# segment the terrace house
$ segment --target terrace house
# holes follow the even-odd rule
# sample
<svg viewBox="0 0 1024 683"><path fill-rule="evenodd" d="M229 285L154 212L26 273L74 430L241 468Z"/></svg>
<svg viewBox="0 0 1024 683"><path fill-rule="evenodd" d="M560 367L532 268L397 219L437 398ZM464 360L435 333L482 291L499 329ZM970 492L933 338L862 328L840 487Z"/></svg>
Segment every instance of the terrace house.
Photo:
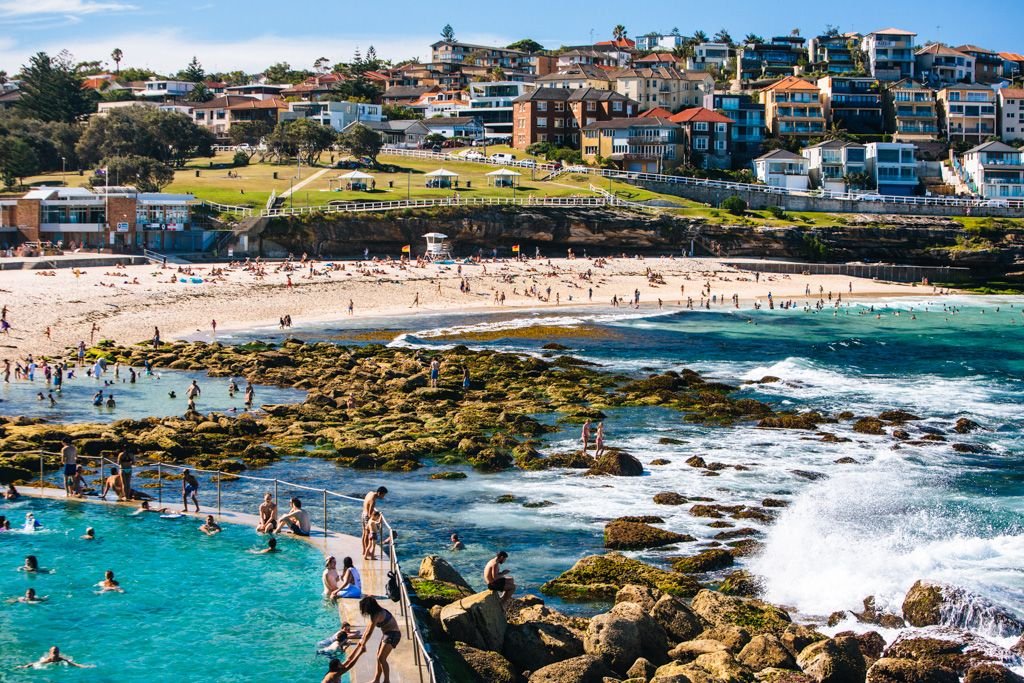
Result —
<svg viewBox="0 0 1024 683"><path fill-rule="evenodd" d="M676 111L684 107L700 106L706 93L714 91L714 79L706 72L682 72L674 68L633 68L616 72L612 74L617 92L638 102L642 108L662 107L671 111Z"/></svg>
<svg viewBox="0 0 1024 683"><path fill-rule="evenodd" d="M885 90L884 95L887 132L892 133L894 142L922 142L936 139L939 134L939 127L935 91L912 79L905 79L889 85Z"/></svg>
<svg viewBox="0 0 1024 683"><path fill-rule="evenodd" d="M582 154L586 163L596 163L599 158L613 161L623 171L658 173L664 170L664 164L682 158L682 130L678 125L668 120L657 117L624 118L591 123L583 128Z"/></svg>
<svg viewBox="0 0 1024 683"><path fill-rule="evenodd" d="M884 127L881 90L878 81L869 77L837 76L828 76L818 80L818 85L821 90L825 119L853 134L881 134Z"/></svg>
<svg viewBox="0 0 1024 683"><path fill-rule="evenodd" d="M681 126L684 140L684 159L690 165L706 169L728 169L732 166L731 147L733 120L713 110L702 107L695 107L680 112L671 117L671 121Z"/></svg>
<svg viewBox="0 0 1024 683"><path fill-rule="evenodd" d="M894 28L886 28L865 35L862 41L862 49L867 55L869 73L879 81L896 81L906 78L915 78L915 57L913 48L917 33Z"/></svg>
<svg viewBox="0 0 1024 683"><path fill-rule="evenodd" d="M963 84L944 88L938 91L937 98L942 118L941 130L950 142L958 140L978 144L984 142L988 137L995 136L998 130L995 92L987 86Z"/></svg>
<svg viewBox="0 0 1024 683"><path fill-rule="evenodd" d="M994 141L981 144L967 151L962 158L962 167L968 179L972 189L986 199L1024 199L1024 152L1001 142Z"/></svg>
<svg viewBox="0 0 1024 683"><path fill-rule="evenodd" d="M808 170L808 160L804 157L784 149L775 149L754 160L754 168L757 179L768 186L798 190L807 190L809 185Z"/></svg>
<svg viewBox="0 0 1024 683"><path fill-rule="evenodd" d="M783 79L761 90L761 94L765 107L765 116L768 129L778 137L806 139L823 135L826 129L826 125L820 92L817 86L806 80L791 76Z"/></svg>
<svg viewBox="0 0 1024 683"><path fill-rule="evenodd" d="M866 148L862 144L838 140L829 140L803 149L801 155L808 160L808 175L814 187L837 192L844 192L850 189L848 178L852 175L866 174Z"/></svg>
<svg viewBox="0 0 1024 683"><path fill-rule="evenodd" d="M853 74L862 70L859 58L860 43L862 35L853 33L833 35L823 35L812 38L808 41L808 57L811 68L815 71L838 75Z"/></svg>
<svg viewBox="0 0 1024 683"><path fill-rule="evenodd" d="M1004 60L998 53L973 45L968 44L956 47L955 49L973 58L975 68L973 81L984 84L991 84L996 83L1003 79L1003 70Z"/></svg>
<svg viewBox="0 0 1024 683"><path fill-rule="evenodd" d="M1005 142L1011 142L1024 139L1024 89L1018 88L1002 88L997 91L999 118L999 136Z"/></svg>

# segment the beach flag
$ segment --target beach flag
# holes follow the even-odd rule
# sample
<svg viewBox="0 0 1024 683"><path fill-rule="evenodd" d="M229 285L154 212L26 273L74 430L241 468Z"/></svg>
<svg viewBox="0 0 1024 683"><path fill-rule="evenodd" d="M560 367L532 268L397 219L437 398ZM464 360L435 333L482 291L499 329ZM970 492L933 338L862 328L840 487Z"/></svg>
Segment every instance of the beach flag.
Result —
<svg viewBox="0 0 1024 683"><path fill-rule="evenodd" d="M401 250L403 254L411 254L411 245L404 245Z"/></svg>
<svg viewBox="0 0 1024 683"><path fill-rule="evenodd" d="M512 252L515 253L519 253L520 251L520 245L517 244L512 246Z"/></svg>

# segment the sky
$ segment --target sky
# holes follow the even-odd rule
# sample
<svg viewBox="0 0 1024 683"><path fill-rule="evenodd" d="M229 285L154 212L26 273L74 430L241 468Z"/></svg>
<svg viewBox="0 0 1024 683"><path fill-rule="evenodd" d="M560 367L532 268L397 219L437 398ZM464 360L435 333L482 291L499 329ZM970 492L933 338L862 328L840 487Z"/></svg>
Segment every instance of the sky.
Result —
<svg viewBox="0 0 1024 683"><path fill-rule="evenodd" d="M503 2L452 0L446 2L341 0L294 2L267 0L0 0L0 68L14 74L34 52L70 50L77 61L108 60L114 48L123 50L122 66L146 67L162 73L177 72L195 55L208 72L241 70L253 73L282 60L297 68L311 68L316 58L327 57L332 63L350 60L355 50L375 46L378 55L395 61L413 57L426 59L444 24L451 23L459 40L501 46L529 36L548 48L608 39L615 24L624 24L630 36L678 29L685 35L701 29L710 35L725 27L736 40L750 32L765 36L785 34L798 27L805 36L820 34L830 23L845 31L867 32L891 26L919 33L918 43L935 40L955 45L970 43L998 51L1024 52L1024 3L1019 0L860 0L853 2L810 2L790 0L722 0L718 2L665 2L633 4L616 0L514 0Z"/></svg>

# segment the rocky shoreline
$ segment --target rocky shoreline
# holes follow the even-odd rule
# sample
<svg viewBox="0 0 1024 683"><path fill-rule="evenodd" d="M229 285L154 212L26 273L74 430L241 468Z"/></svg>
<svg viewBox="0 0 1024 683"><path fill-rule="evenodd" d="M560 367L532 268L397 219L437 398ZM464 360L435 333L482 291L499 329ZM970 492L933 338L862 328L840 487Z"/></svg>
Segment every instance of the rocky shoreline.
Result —
<svg viewBox="0 0 1024 683"><path fill-rule="evenodd" d="M888 437L892 449L944 445L961 452L981 452L985 447L968 440L981 426L965 417L943 430L917 423L920 417L897 409L866 416L784 411L738 393L739 386L709 381L689 369L640 378L604 372L551 346L543 359L457 347L438 351L286 341L279 345L256 343L234 346L201 342L124 346L104 342L87 351L87 357L124 365L207 371L213 378L230 376L307 391L303 403L265 406L259 414L187 414L181 417L124 420L105 425L64 425L20 417L5 417L0 427L0 481L29 482L37 470L39 450L56 451L63 436L70 436L84 455L112 455L127 442L147 457L232 472L263 466L285 456L317 457L355 468L410 472L425 464L469 465L480 471L566 469L594 476L638 476L668 461L641 462L631 454L611 447L599 461L577 452L546 452L541 436L556 428L534 416L551 415L561 424L604 418L604 411L620 407L655 406L677 410L687 422L711 425L751 424L763 429L798 430L826 444L847 440L828 426L843 423L855 434ZM879 633L826 636L814 629L827 624L794 625L787 609L761 601L759 580L742 569L731 571L737 559L759 551L761 531L752 526L771 524L787 501L770 498L744 506L665 490L653 496L653 506L689 506L689 515L707 520L713 536L686 555L672 554L698 539L665 528L657 515L617 518L605 524L604 546L611 551L666 550L661 568L615 552L587 557L540 589L562 600L616 605L589 620L558 613L533 596L520 600L507 616L489 593L478 593L441 560L429 558L412 586L429 619L445 664L481 681L601 682L621 680L689 683L775 681L830 683L948 683L967 676L973 683L1024 683L1004 667L1017 664L1024 645L1004 651L970 633L969 628L1017 638L1024 629L1012 614L953 587L920 582L909 592L900 615L880 612L869 597L862 612L832 614L829 627L850 618L885 629L912 627L888 645ZM711 478L727 467L743 470L690 453L685 464ZM436 356L443 365L439 387L429 386L429 365ZM827 476L820 472L792 470L793 477L812 480ZM465 472L432 473L434 479L461 479ZM473 379L468 390L462 388L463 367ZM772 384L779 379L766 376L755 383ZM855 466L849 457L835 462Z"/></svg>
<svg viewBox="0 0 1024 683"><path fill-rule="evenodd" d="M667 572L615 553L581 559L573 568L543 587L543 591L563 595L581 590L614 603L611 609L588 619L563 615L532 594L515 600L506 611L492 591L476 592L442 557L426 556L411 583L431 636L434 650L451 680L508 683L811 683L1019 683L1024 679L1009 668L1021 666L1024 638L1009 650L996 646L966 629L981 625L977 611L980 606L986 625L997 624L1004 634L1020 636L1024 625L1006 611L951 586L920 581L907 594L901 615L878 613L869 597L857 621L886 628L911 625L890 642L875 630L840 632L829 638L818 630L823 624L795 624L786 610L758 599L730 594L724 583L716 591L705 588L681 571Z"/></svg>

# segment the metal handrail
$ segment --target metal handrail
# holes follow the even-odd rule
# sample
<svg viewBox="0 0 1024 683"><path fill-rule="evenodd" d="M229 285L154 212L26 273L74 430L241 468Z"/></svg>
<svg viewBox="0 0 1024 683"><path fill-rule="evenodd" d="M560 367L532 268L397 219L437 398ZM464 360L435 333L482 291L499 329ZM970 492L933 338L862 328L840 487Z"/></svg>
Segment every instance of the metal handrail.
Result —
<svg viewBox="0 0 1024 683"><path fill-rule="evenodd" d="M404 618L407 635L413 642L413 652L420 683L437 683L436 671L424 639L412 612L411 602L395 547L395 530L385 516L381 513L382 522L377 542L380 548L380 562L385 561L384 550L386 545L390 571L395 572L400 588L400 613ZM225 472L156 461L135 460L133 467L156 467L158 472L158 504L162 504L163 483L163 468L213 475L217 480L217 516L222 515L221 486L222 480L226 476L231 480L239 479L273 483L275 505L278 501L278 489L282 484L287 488L316 492L323 495L324 534L325 544L329 533L327 501L329 497L363 504L362 499L333 491L311 487L280 479ZM45 482L45 466L47 456L60 457L60 453L40 449L20 452L20 454L39 453L39 476L38 489L42 492ZM99 461L101 480L105 475L106 464L117 466L117 462L106 457L78 455L78 460ZM385 529L387 540L385 544Z"/></svg>

